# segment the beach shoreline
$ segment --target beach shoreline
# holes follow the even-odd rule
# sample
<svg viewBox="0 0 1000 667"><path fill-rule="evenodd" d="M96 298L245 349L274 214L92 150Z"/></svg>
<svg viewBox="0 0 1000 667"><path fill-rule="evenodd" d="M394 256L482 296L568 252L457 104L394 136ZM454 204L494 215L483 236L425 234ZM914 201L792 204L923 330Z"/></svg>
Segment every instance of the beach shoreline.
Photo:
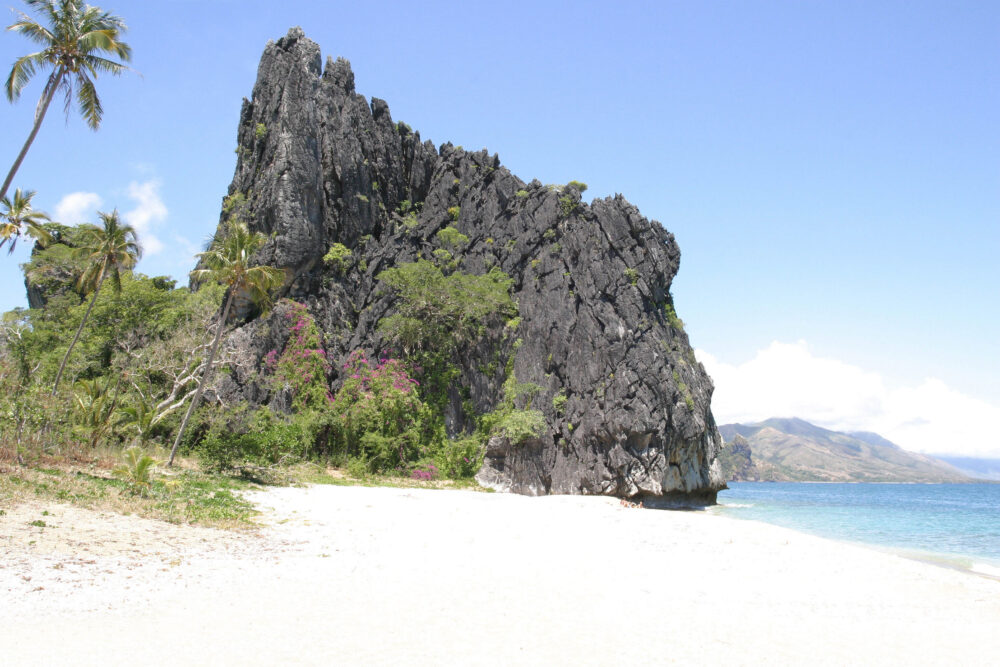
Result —
<svg viewBox="0 0 1000 667"><path fill-rule="evenodd" d="M321 663L602 664L724 661L745 664L776 662L915 664L990 664L1000 649L1000 581L749 520L720 516L718 512L631 509L611 497L527 496L381 487L316 486L304 488L273 488L247 494L263 511L260 531L249 535L91 512L58 504L20 506L0 518L1 537L43 510L51 523L27 544L22 533L1 542L5 565L0 571L0 639L11 664Z"/></svg>

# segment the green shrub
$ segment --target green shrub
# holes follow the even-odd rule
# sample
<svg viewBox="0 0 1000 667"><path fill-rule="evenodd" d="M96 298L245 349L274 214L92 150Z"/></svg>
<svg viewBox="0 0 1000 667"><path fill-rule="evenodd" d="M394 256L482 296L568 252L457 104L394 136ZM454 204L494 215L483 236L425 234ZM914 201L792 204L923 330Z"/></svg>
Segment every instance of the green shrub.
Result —
<svg viewBox="0 0 1000 667"><path fill-rule="evenodd" d="M255 129L254 133L255 137L258 141L263 139L268 134L268 129L264 123L257 123Z"/></svg>
<svg viewBox="0 0 1000 667"><path fill-rule="evenodd" d="M396 359L383 358L371 363L363 352L355 351L342 366L347 377L328 408L334 414L333 431L335 447L353 458L362 458L370 471L377 472L395 469L415 458L420 438L417 428L417 418L423 406L417 392L417 382L410 377L404 364Z"/></svg>
<svg viewBox="0 0 1000 667"><path fill-rule="evenodd" d="M481 417L479 427L482 434L487 438L494 435L506 436L513 444L519 444L532 437L539 437L545 432L546 424L543 413L531 408L532 399L542 388L535 383L521 383L517 381L509 362L507 379L504 384L504 397L497 409Z"/></svg>
<svg viewBox="0 0 1000 667"><path fill-rule="evenodd" d="M290 389L292 396L292 405L296 412L307 408L316 409L326 406L328 395L327 375L330 369L317 325L304 304L288 300L282 300L286 310L285 315L289 328L289 337L279 357L277 349L270 350L263 358L265 369L273 374L273 381L276 387Z"/></svg>
<svg viewBox="0 0 1000 667"><path fill-rule="evenodd" d="M148 495L151 489L152 477L152 471L159 462L147 455L137 446L133 446L123 452L123 464L113 470L114 475L125 482L133 493L143 496Z"/></svg>
<svg viewBox="0 0 1000 667"><path fill-rule="evenodd" d="M453 226L450 225L437 232L436 237L444 246L451 248L461 248L469 243L469 238L460 232Z"/></svg>
<svg viewBox="0 0 1000 667"><path fill-rule="evenodd" d="M559 197L558 200L560 207L562 217L568 217L578 210L579 202L572 194L566 194Z"/></svg>
<svg viewBox="0 0 1000 667"><path fill-rule="evenodd" d="M624 274L626 278L633 286L637 284L639 277L639 273L636 269L629 267L624 270Z"/></svg>
<svg viewBox="0 0 1000 667"><path fill-rule="evenodd" d="M450 218L453 222L457 222L460 214L460 206L452 206L447 209L448 215L449 213Z"/></svg>
<svg viewBox="0 0 1000 667"><path fill-rule="evenodd" d="M553 408L556 413L560 415L564 414L565 407L568 400L565 389L560 389L553 397L552 402Z"/></svg>
<svg viewBox="0 0 1000 667"><path fill-rule="evenodd" d="M571 180L567 185L570 187L574 188L581 193L585 192L588 188L587 184L576 180Z"/></svg>
<svg viewBox="0 0 1000 667"><path fill-rule="evenodd" d="M302 425L274 412L268 408L262 408L255 411L247 418L236 417L213 426L202 442L198 452L205 469L218 472L239 470L255 466L266 467L293 462L305 456L311 443Z"/></svg>
<svg viewBox="0 0 1000 667"><path fill-rule="evenodd" d="M519 199L525 199L529 197L529 192L523 189L522 189L517 191L515 196Z"/></svg>
<svg viewBox="0 0 1000 667"><path fill-rule="evenodd" d="M333 267L337 272L342 273L346 269L353 252L341 243L333 243L323 258L324 264Z"/></svg>
<svg viewBox="0 0 1000 667"><path fill-rule="evenodd" d="M664 313L666 320L670 327L678 331L684 331L684 323L677 315L672 303L666 302L663 306Z"/></svg>

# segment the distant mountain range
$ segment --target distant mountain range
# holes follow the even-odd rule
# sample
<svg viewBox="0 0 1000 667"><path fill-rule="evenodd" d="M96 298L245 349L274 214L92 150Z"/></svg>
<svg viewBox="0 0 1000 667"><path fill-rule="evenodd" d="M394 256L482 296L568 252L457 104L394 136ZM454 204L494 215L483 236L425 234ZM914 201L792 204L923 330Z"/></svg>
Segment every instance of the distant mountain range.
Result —
<svg viewBox="0 0 1000 667"><path fill-rule="evenodd" d="M970 482L972 477L985 478L971 467L955 465L940 459L907 451L875 433L865 432L843 433L822 428L797 418L781 419L776 418L753 424L727 424L719 427L726 444L720 457L727 481L891 482L922 483ZM995 471L1000 479L1000 461L996 461Z"/></svg>
<svg viewBox="0 0 1000 667"><path fill-rule="evenodd" d="M986 458L964 457L945 455L935 455L936 458L949 464L969 476L975 478L983 480L1000 481L1000 459L996 458Z"/></svg>

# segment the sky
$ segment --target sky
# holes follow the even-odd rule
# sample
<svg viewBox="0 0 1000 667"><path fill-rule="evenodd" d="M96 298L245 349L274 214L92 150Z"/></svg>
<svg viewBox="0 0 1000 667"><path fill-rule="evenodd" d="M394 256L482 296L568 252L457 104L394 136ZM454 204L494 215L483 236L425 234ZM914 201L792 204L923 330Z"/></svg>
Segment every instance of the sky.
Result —
<svg viewBox="0 0 1000 667"><path fill-rule="evenodd" d="M438 145L450 141L471 150L486 147L523 180L589 183L588 198L622 194L676 236L683 258L673 287L676 309L717 388L712 407L718 423L796 416L830 428L874 431L914 451L1000 456L1000 56L1000 4L976 1L657 2L353 3L239 0L102 0L98 4L126 19L134 72L97 81L106 117L96 133L54 104L13 185L38 191L35 206L63 222L96 221L96 211L117 208L140 232L146 253L137 270L185 281L195 254L214 229L235 165L236 131L241 99L250 95L263 46L297 24L329 55L351 60L359 93L387 100L394 120L403 120ZM0 104L0 160L12 161L27 135L44 78L39 75L16 105ZM26 305L19 265L28 258L25 244L0 260L0 311ZM0 33L0 66L5 70L32 45L17 34Z"/></svg>

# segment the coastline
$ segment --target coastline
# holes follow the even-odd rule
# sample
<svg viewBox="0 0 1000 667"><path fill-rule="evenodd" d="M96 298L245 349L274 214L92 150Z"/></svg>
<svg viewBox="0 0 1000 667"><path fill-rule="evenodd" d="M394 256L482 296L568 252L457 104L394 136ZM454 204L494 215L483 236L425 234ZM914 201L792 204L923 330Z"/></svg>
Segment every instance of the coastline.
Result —
<svg viewBox="0 0 1000 667"><path fill-rule="evenodd" d="M723 661L750 664L807 660L813 663L877 662L882 664L991 663L1000 647L1000 581L754 521L721 516L714 512L629 509L610 497L529 496L379 487L316 486L305 488L275 488L247 494L264 510L260 534L248 536L127 517L102 517L100 524L119 535L123 550L80 557L84 543L104 540L100 533L72 536L75 509L52 505L50 521L69 537L36 554L25 544L3 542L5 566L0 574L0 638L12 664L319 663L603 664Z"/></svg>
<svg viewBox="0 0 1000 667"><path fill-rule="evenodd" d="M721 493L713 511L737 520L755 520L846 544L852 544L913 560L998 580L1000 575L1000 534L996 530L998 497L990 484L954 484L919 485L900 483L821 483L799 482L764 483L740 482ZM831 492L813 493L809 488L830 488Z"/></svg>

